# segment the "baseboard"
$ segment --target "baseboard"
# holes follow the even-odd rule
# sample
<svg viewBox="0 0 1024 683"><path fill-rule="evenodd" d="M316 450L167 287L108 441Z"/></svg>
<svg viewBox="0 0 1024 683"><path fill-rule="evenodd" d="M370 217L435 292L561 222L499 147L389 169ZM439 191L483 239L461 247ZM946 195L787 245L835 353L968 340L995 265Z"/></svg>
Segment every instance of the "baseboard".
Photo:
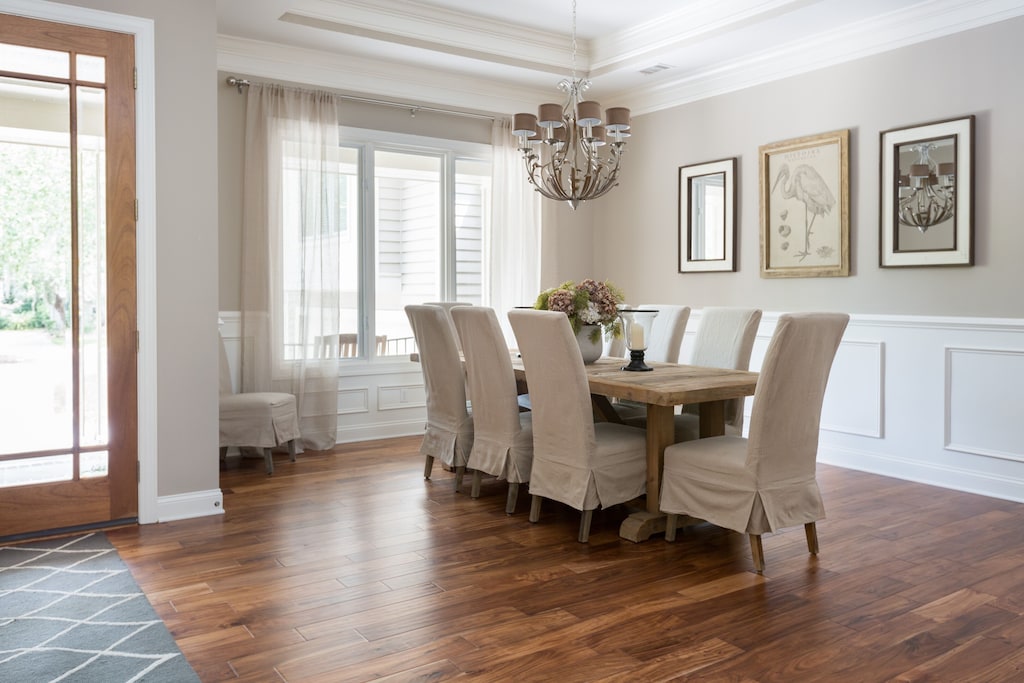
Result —
<svg viewBox="0 0 1024 683"><path fill-rule="evenodd" d="M207 490L175 495L158 497L157 505L158 521L163 522L207 516L224 514L223 497L220 489Z"/></svg>
<svg viewBox="0 0 1024 683"><path fill-rule="evenodd" d="M1005 476L995 477L978 471L925 463L921 461L905 459L886 454L824 446L820 446L818 453L818 462L841 467L949 489L1017 502L1024 502L1024 480Z"/></svg>

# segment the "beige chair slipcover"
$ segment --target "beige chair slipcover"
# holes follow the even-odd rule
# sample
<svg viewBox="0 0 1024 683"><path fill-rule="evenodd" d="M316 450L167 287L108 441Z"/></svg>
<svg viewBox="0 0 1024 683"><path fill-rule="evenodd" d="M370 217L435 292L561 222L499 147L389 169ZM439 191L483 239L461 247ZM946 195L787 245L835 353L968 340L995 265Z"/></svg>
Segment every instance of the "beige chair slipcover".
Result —
<svg viewBox="0 0 1024 683"><path fill-rule="evenodd" d="M454 325L444 308L434 305L407 305L405 309L418 348L420 365L424 380L427 420L420 452L426 456L424 477L429 480L435 457L456 471L455 490L460 490L466 466L472 447L474 434L472 416L467 408L465 375L456 342Z"/></svg>
<svg viewBox="0 0 1024 683"><path fill-rule="evenodd" d="M272 474L274 470L272 452L274 447L287 443L290 458L293 463L296 458L296 439L301 438L297 413L297 403L294 395L281 392L255 392L233 393L226 351L223 339L218 333L220 348L219 444L221 457L225 456L229 446L262 448L267 473Z"/></svg>
<svg viewBox="0 0 1024 683"><path fill-rule="evenodd" d="M761 534L804 523L810 553L817 553L816 521L825 517L824 508L815 476L821 406L833 360L850 316L832 313L793 313L780 316L762 366L755 393L748 438L726 435L674 444L666 448L660 506L668 515L666 539L674 540L677 515L683 514L749 535L755 568L760 572L764 568Z"/></svg>
<svg viewBox="0 0 1024 683"><path fill-rule="evenodd" d="M561 312L530 310L513 310L508 313L525 368L533 409L534 457L530 480L531 505L530 522L538 521L542 497L559 501L582 512L578 540L587 542L593 509L625 502L644 494L646 482L646 433L642 430L619 424L604 422L595 424L586 372L575 336L566 316Z"/></svg>
<svg viewBox="0 0 1024 683"><path fill-rule="evenodd" d="M456 331L451 315L451 309L456 307L467 306L472 304L461 302L446 302L424 302L424 305L431 305L441 307L444 311L450 325L452 325L452 332L459 352L462 352L461 342Z"/></svg>
<svg viewBox="0 0 1024 683"><path fill-rule="evenodd" d="M678 363L680 349L691 311L690 307L664 304L642 304L636 308L657 310L659 314L654 318L645 357L646 361ZM644 426L646 418L646 405L631 401L617 400L612 404L620 420L635 426ZM621 337L612 340L608 355L618 357L627 357L629 353L623 338Z"/></svg>
<svg viewBox="0 0 1024 683"><path fill-rule="evenodd" d="M451 314L462 345L471 397L474 431L473 446L466 466L473 471L472 498L479 498L482 472L508 481L506 513L513 514L517 500L519 484L529 481L533 454L532 422L530 413L521 413L517 400L516 381L507 344L493 308L461 306L452 309Z"/></svg>

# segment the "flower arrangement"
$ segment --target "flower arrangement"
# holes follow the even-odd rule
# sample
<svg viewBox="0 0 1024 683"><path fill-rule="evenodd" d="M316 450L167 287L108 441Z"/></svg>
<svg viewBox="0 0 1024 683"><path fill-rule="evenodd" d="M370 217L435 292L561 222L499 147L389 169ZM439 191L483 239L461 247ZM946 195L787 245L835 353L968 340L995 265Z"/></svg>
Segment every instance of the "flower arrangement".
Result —
<svg viewBox="0 0 1024 683"><path fill-rule="evenodd" d="M618 338L621 334L621 324L618 313L618 306L625 300L622 291L608 281L601 282L590 279L585 279L578 283L568 281L540 293L534 305L535 309L565 312L568 317L574 333L578 334L583 325L595 325L599 326L592 334L592 342L600 341L601 328L609 338Z"/></svg>

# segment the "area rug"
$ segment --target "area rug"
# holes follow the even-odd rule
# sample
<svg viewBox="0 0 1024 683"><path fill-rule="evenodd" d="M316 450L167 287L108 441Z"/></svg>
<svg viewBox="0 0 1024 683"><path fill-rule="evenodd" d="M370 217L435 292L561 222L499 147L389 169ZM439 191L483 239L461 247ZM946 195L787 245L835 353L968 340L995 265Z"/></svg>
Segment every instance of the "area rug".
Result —
<svg viewBox="0 0 1024 683"><path fill-rule="evenodd" d="M188 683L200 681L104 533L93 534L0 547L0 681L88 683L147 682Z"/></svg>

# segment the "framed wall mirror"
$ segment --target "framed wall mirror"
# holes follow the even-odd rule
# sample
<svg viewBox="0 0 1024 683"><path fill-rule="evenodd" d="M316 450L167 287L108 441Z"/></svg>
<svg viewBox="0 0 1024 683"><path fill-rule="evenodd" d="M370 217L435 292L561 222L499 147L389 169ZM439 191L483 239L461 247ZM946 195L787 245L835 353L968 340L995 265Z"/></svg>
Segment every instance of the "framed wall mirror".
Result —
<svg viewBox="0 0 1024 683"><path fill-rule="evenodd" d="M733 158L679 167L679 272L700 272L735 271L736 200L735 183L737 159Z"/></svg>
<svg viewBox="0 0 1024 683"><path fill-rule="evenodd" d="M973 115L965 118L881 132L881 167L880 263L881 267L960 265L973 265Z"/></svg>

